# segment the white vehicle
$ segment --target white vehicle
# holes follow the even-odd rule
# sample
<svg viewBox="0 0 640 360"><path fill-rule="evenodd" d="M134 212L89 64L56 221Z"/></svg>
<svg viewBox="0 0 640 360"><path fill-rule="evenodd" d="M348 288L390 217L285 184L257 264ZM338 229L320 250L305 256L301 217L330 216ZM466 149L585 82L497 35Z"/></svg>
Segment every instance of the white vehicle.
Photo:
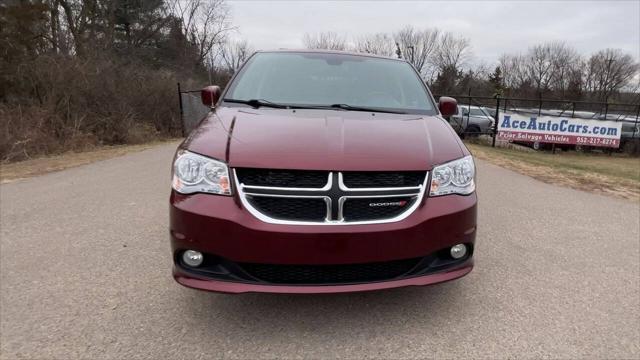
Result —
<svg viewBox="0 0 640 360"><path fill-rule="evenodd" d="M467 135L472 136L476 136L480 134L490 134L493 130L495 119L490 115L488 111L481 107L464 105L458 105L457 113L450 117L449 121L451 125L458 134L462 136Z"/></svg>

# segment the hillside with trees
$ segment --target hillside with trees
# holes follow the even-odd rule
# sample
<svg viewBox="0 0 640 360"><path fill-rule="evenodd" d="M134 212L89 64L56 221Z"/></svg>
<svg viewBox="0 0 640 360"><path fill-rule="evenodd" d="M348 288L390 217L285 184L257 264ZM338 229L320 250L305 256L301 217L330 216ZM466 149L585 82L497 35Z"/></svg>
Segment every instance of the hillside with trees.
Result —
<svg viewBox="0 0 640 360"><path fill-rule="evenodd" d="M179 134L180 123L176 89L177 82L198 88L210 81L224 84L235 67L212 66L224 47L232 48L227 36L234 30L227 7L223 0L21 0L0 3L0 118L2 129L0 133L0 161L14 161L69 150L79 150L102 144L138 143ZM227 62L234 56L226 55Z"/></svg>

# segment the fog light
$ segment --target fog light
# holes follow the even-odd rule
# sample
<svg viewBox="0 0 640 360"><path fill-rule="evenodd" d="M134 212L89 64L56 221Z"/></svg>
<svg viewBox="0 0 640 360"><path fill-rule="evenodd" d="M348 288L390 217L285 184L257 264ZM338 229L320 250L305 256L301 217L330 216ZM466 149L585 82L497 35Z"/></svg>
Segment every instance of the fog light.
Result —
<svg viewBox="0 0 640 360"><path fill-rule="evenodd" d="M182 258L184 263L191 267L196 267L202 264L203 260L203 256L200 252L192 250L188 250L183 253Z"/></svg>
<svg viewBox="0 0 640 360"><path fill-rule="evenodd" d="M450 250L451 257L455 259L459 259L465 256L467 252L467 247L463 244L459 244L452 246Z"/></svg>

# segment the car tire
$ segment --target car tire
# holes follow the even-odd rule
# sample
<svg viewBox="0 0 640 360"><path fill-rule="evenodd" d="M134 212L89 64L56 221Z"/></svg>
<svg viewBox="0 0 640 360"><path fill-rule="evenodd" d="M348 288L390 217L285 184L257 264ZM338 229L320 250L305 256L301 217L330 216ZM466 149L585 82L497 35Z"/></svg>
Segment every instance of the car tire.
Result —
<svg viewBox="0 0 640 360"><path fill-rule="evenodd" d="M465 135L467 135L469 137L477 137L480 135L481 131L481 129L477 126L472 125L472 126L467 127L467 128L465 131Z"/></svg>
<svg viewBox="0 0 640 360"><path fill-rule="evenodd" d="M532 144L532 148L537 151L542 150L542 144L539 142L535 142Z"/></svg>

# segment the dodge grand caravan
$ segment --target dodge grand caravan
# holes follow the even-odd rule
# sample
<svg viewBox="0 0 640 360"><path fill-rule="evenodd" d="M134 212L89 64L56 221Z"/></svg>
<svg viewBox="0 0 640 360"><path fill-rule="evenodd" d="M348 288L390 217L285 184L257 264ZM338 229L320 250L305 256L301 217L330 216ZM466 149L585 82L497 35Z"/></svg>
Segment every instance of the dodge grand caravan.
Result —
<svg viewBox="0 0 640 360"><path fill-rule="evenodd" d="M441 97L438 104L413 67L407 61L364 54L324 51L271 51L255 53L239 70L223 92L217 85L202 89L202 101L212 110L179 147L174 158L170 202L170 231L175 281L190 288L231 293L253 292L316 293L360 291L438 283L462 277L472 270L476 223L475 165L472 156L444 117L454 114L457 104L453 98Z"/></svg>

